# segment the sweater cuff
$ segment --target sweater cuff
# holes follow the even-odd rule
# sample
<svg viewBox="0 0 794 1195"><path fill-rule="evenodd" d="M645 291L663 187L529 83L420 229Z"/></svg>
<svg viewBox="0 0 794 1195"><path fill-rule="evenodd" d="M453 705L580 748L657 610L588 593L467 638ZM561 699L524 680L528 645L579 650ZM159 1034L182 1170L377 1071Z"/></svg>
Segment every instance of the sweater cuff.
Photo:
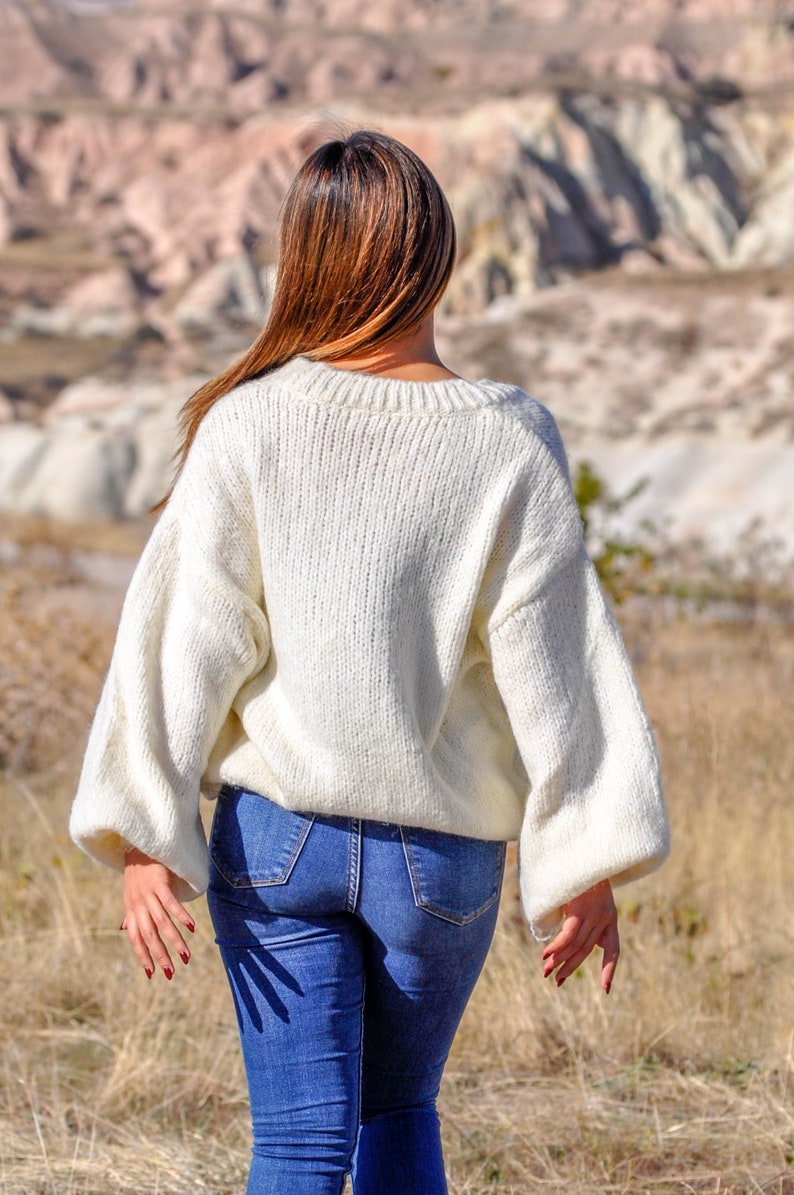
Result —
<svg viewBox="0 0 794 1195"><path fill-rule="evenodd" d="M209 876L209 864L206 837L198 814L194 825L184 827L172 842L155 841L145 826L135 824L134 819L123 819L112 827L85 816L75 806L69 828L72 839L80 849L99 862L123 873L125 851L132 847L167 867L174 876L173 893L180 901L187 902L198 898L207 888Z"/></svg>
<svg viewBox="0 0 794 1195"><path fill-rule="evenodd" d="M546 922L551 919L544 919L544 923L540 923L533 921L529 921L529 926L532 937L537 942L544 944L552 940L560 929L562 918L561 910L558 914L554 915L554 924L552 928L547 928Z"/></svg>

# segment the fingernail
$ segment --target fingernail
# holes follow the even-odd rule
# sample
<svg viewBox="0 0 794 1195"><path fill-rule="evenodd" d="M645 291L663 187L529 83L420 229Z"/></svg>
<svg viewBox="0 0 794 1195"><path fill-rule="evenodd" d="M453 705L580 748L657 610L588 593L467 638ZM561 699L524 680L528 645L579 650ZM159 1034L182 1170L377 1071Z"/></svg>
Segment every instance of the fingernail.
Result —
<svg viewBox="0 0 794 1195"><path fill-rule="evenodd" d="M544 969L544 978L548 978L552 973L553 969L554 968L550 967Z"/></svg>
<svg viewBox="0 0 794 1195"><path fill-rule="evenodd" d="M191 933L195 932L195 924L191 921L190 921L186 923L186 927Z"/></svg>
<svg viewBox="0 0 794 1195"><path fill-rule="evenodd" d="M123 920L119 927L119 930L122 931L125 929L125 923Z"/></svg>
<svg viewBox="0 0 794 1195"><path fill-rule="evenodd" d="M605 990L606 996L610 994L611 987L611 983L607 983L605 986Z"/></svg>
<svg viewBox="0 0 794 1195"><path fill-rule="evenodd" d="M188 951L179 951L179 956L183 963L187 965L190 957Z"/></svg>
<svg viewBox="0 0 794 1195"><path fill-rule="evenodd" d="M148 980L151 980L154 973L153 969L147 967L146 969L145 967L145 973Z"/></svg>
<svg viewBox="0 0 794 1195"><path fill-rule="evenodd" d="M562 986L565 982L565 978L560 978L558 977L556 981L558 988Z"/></svg>
<svg viewBox="0 0 794 1195"><path fill-rule="evenodd" d="M168 981L172 980L174 973L172 967L164 967L163 970L165 977Z"/></svg>

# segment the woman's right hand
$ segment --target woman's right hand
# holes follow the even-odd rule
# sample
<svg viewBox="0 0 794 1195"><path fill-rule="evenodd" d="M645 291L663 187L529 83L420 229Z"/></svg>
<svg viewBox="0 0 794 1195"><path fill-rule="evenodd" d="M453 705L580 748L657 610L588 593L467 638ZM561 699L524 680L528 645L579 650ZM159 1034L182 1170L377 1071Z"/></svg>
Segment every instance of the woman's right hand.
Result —
<svg viewBox="0 0 794 1195"><path fill-rule="evenodd" d="M173 876L167 867L131 847L125 854L124 879L124 894L125 916L120 928L126 930L133 950L150 980L158 964L169 981L174 976L174 967L168 948L169 944L185 964L189 963L190 951L175 922L180 922L192 933L196 929L193 919L173 893Z"/></svg>
<svg viewBox="0 0 794 1195"><path fill-rule="evenodd" d="M595 947L600 946L603 952L601 975L601 985L606 994L610 992L620 952L618 917L610 882L604 880L564 905L564 920L560 931L546 947L543 954L545 977L556 971L556 981L558 988L581 965Z"/></svg>

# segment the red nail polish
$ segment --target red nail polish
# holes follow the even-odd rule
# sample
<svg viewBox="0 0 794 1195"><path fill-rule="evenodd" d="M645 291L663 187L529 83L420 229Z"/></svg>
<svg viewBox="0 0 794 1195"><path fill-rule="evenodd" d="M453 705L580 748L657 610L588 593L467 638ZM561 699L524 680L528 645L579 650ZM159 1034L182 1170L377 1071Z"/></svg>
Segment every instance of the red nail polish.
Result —
<svg viewBox="0 0 794 1195"><path fill-rule="evenodd" d="M168 967L164 967L163 970L165 977L168 981L172 980L174 972L172 968Z"/></svg>
<svg viewBox="0 0 794 1195"><path fill-rule="evenodd" d="M188 932L194 933L195 931L195 924L191 921L190 921L186 923L186 928L190 931Z"/></svg>
<svg viewBox="0 0 794 1195"><path fill-rule="evenodd" d="M122 931L125 929L125 924L123 920L119 927L119 930Z"/></svg>
<svg viewBox="0 0 794 1195"><path fill-rule="evenodd" d="M179 956L183 963L187 965L189 961L189 955L187 951L180 951Z"/></svg>
<svg viewBox="0 0 794 1195"><path fill-rule="evenodd" d="M145 973L148 980L151 980L153 975L153 969L151 969L147 967L146 969L145 967Z"/></svg>

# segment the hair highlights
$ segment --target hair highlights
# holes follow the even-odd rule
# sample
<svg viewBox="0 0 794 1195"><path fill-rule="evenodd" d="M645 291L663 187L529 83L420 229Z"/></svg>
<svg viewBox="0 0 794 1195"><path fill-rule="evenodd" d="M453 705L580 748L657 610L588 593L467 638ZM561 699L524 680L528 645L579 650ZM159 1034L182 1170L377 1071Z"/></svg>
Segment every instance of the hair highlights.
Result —
<svg viewBox="0 0 794 1195"><path fill-rule="evenodd" d="M269 317L261 334L242 358L203 386L187 401L180 415L181 442L178 451L177 477L201 422L214 403L236 385L277 368L296 355L331 361L377 349L416 328L435 307L447 286L454 265L456 246L454 222L448 203L434 176L412 150L384 134L363 130L322 145L308 157L292 183L283 207L276 285ZM162 509L172 491L154 509Z"/></svg>

